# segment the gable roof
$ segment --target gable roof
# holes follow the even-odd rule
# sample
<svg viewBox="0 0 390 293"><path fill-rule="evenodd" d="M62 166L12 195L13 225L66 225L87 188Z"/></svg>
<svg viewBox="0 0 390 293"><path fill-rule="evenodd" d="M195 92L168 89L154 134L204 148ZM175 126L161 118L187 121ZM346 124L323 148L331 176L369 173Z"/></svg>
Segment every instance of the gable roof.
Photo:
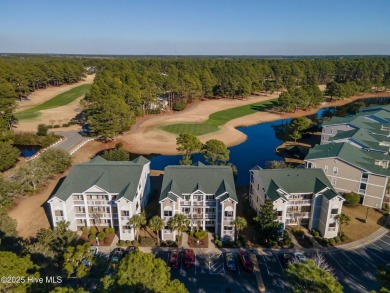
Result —
<svg viewBox="0 0 390 293"><path fill-rule="evenodd" d="M232 168L228 166L210 166L202 164L197 164L192 166L186 166L182 165L178 166L167 166L164 170L164 174L160 197L159 201L169 198L176 201L176 197L172 196L170 192L173 192L180 197L186 193L190 194L197 190L200 190L205 193L210 194L214 194L217 196L226 193L226 197L238 202L233 175Z"/></svg>
<svg viewBox="0 0 390 293"><path fill-rule="evenodd" d="M372 173L386 176L390 176L390 170L382 168L381 166L375 165L375 160L390 161L390 156L382 153L371 151L364 150L353 146L347 143L330 143L332 144L320 145L316 145L315 147L310 149L308 154L304 160L310 160L330 158L338 158L344 161L357 167Z"/></svg>
<svg viewBox="0 0 390 293"><path fill-rule="evenodd" d="M110 193L116 193L120 196L116 199L125 198L129 200L133 200L136 193L144 165L151 162L142 156L133 161L108 161L101 157L98 156L88 162L74 165L67 176L53 196L65 201L74 193L81 193L93 186L97 186L102 189Z"/></svg>
<svg viewBox="0 0 390 293"><path fill-rule="evenodd" d="M262 169L260 170L253 170L253 174L256 174L261 177L267 197L273 201L282 198L286 199L285 195L279 190L282 190L290 194L295 193L312 193L316 194L324 190L321 194L330 199L338 195L332 186L327 177L321 169Z"/></svg>

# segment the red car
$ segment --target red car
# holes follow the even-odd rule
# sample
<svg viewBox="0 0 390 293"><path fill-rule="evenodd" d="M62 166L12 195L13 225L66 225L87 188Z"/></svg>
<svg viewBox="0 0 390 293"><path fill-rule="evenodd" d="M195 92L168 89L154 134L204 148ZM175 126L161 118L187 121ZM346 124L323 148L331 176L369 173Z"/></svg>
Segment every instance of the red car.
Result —
<svg viewBox="0 0 390 293"><path fill-rule="evenodd" d="M252 261L248 252L244 251L240 251L242 252L239 252L239 256L242 264L245 271L249 272L253 272L254 266Z"/></svg>
<svg viewBox="0 0 390 293"><path fill-rule="evenodd" d="M175 250L171 252L169 260L169 266L172 268L177 268L179 267L180 255L178 251L176 250Z"/></svg>
<svg viewBox="0 0 390 293"><path fill-rule="evenodd" d="M185 267L192 267L195 263L195 255L193 250L191 249L186 249L185 252L184 263Z"/></svg>

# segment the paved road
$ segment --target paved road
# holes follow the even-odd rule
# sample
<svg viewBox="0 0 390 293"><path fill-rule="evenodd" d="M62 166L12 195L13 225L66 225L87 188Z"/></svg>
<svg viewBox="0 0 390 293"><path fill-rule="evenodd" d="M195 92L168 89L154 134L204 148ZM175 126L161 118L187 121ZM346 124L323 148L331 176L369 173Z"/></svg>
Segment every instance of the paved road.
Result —
<svg viewBox="0 0 390 293"><path fill-rule="evenodd" d="M64 137L64 139L61 143L54 147L67 151L69 151L74 147L86 139L86 138L82 136L76 131L60 131L55 133L58 135L60 135Z"/></svg>
<svg viewBox="0 0 390 293"><path fill-rule="evenodd" d="M376 279L377 267L384 265L390 262L390 231L379 239L369 244L363 246L357 249L347 250L338 249L331 252L322 252L327 262L333 267L335 276L344 288L344 292L368 292L372 290L378 290L380 287ZM257 257L264 282L267 292L279 292L283 291L280 283L286 282L285 268L282 264L281 258L282 254L274 251L263 251ZM306 253L306 257L313 257L315 253Z"/></svg>

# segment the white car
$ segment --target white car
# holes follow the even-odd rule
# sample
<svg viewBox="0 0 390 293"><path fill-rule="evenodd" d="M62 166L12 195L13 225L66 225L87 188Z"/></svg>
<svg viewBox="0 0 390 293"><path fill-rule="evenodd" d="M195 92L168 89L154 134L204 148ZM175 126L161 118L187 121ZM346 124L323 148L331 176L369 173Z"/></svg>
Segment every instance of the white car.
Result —
<svg viewBox="0 0 390 293"><path fill-rule="evenodd" d="M298 262L303 262L307 260L306 256L305 256L300 252L295 252L294 255L295 260Z"/></svg>

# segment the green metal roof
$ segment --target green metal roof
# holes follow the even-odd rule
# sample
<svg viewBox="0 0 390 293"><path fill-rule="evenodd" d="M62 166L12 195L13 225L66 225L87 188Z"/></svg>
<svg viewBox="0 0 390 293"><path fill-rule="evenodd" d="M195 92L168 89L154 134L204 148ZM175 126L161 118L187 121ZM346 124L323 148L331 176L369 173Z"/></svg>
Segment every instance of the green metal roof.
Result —
<svg viewBox="0 0 390 293"><path fill-rule="evenodd" d="M191 166L167 166L164 170L164 175L160 197L160 201L166 198L169 198L176 201L176 197L170 193L172 192L181 197L185 193L191 194L198 189L207 194L214 194L218 196L226 192L227 194L226 198L230 198L237 202L238 201L235 189L235 185L233 175L232 168L228 166L210 166L202 164L198 164Z"/></svg>
<svg viewBox="0 0 390 293"><path fill-rule="evenodd" d="M383 160L390 161L390 156L383 153L372 151L367 151L353 146L347 143L330 143L332 144L321 145L317 145L313 148L309 150L309 152L305 159L306 160L311 160L329 158L338 158L344 161L357 167L372 173L385 176L390 176L390 169L385 169L380 166L375 165L375 160Z"/></svg>
<svg viewBox="0 0 390 293"><path fill-rule="evenodd" d="M53 196L65 201L74 193L81 193L96 185L98 187L110 193L118 193L118 199L123 197L131 201L136 194L136 192L144 164L151 162L142 156L133 161L108 161L101 157L98 156L88 162L74 165L67 176Z"/></svg>
<svg viewBox="0 0 390 293"><path fill-rule="evenodd" d="M329 137L329 141L331 141L343 139L349 138L353 136L358 130L356 129L352 130L344 131L338 131L336 135L332 137Z"/></svg>
<svg viewBox="0 0 390 293"><path fill-rule="evenodd" d="M333 188L327 177L321 169L262 169L260 170L253 170L252 172L260 176L264 185L264 188L268 198L274 201L280 198L286 198L280 190L280 189L290 194L295 193L311 193L316 194L326 188L327 192L320 193L329 199L337 196L337 192Z"/></svg>
<svg viewBox="0 0 390 293"><path fill-rule="evenodd" d="M324 120L323 125L327 125L340 124L346 124L355 119L355 117L337 117L335 116L330 119L331 120L325 121Z"/></svg>

